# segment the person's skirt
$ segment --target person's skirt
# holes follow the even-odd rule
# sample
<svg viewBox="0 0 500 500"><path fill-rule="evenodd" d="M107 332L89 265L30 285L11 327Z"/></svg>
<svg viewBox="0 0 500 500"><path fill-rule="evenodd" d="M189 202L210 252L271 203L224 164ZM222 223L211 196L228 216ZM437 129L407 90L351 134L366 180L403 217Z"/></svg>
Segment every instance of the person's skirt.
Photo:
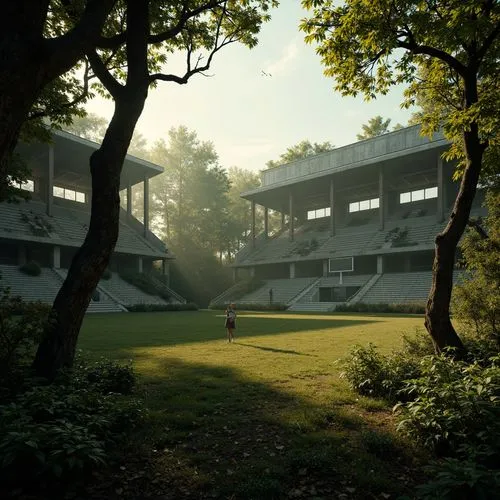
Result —
<svg viewBox="0 0 500 500"><path fill-rule="evenodd" d="M225 328L230 329L235 329L235 322L236 321L227 319L225 322Z"/></svg>

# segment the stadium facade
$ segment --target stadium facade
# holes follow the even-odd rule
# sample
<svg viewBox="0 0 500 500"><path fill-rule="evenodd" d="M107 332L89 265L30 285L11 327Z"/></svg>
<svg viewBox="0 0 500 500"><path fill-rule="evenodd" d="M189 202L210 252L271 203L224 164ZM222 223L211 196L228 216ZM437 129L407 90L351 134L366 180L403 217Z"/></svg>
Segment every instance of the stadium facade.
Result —
<svg viewBox="0 0 500 500"><path fill-rule="evenodd" d="M453 179L456 163L444 161L442 155L449 147L449 142L439 132L431 139L421 136L419 126L412 126L264 171L261 175L261 187L241 194L252 205L252 226L249 244L238 253L234 266L235 281L244 274L255 278L258 288L236 300L241 303L284 303L292 310L332 311L339 303L405 303L426 301L431 284L435 237L444 227L450 215L459 185ZM281 229L272 234L269 230L269 211L281 213ZM237 285L215 299L212 303L221 303L233 300L237 290L242 288ZM483 193L479 191L474 204L472 215L484 215ZM263 218L263 231L257 235L256 229L259 216Z"/></svg>
<svg viewBox="0 0 500 500"><path fill-rule="evenodd" d="M89 167L89 157L100 145L63 131L54 131L51 144L32 143L19 145L17 152L30 168L32 175L29 181L16 187L32 192L29 202L9 203L0 203L0 286L9 287L14 295L19 295L26 300L39 300L52 303L63 281L75 253L85 238L90 220L91 178ZM186 302L168 286L169 262L173 257L163 242L149 229L149 180L163 171L161 166L127 155L123 167L121 179L121 197L126 200L121 209L120 216L119 238L105 279L101 279L87 312L111 312L126 311L128 306L139 304L166 304L170 302ZM121 277L132 272L150 273L159 293L154 295L146 293ZM141 183L144 190L144 221L141 222L132 215L132 187ZM32 260L42 268L39 276L29 276L19 269Z"/></svg>

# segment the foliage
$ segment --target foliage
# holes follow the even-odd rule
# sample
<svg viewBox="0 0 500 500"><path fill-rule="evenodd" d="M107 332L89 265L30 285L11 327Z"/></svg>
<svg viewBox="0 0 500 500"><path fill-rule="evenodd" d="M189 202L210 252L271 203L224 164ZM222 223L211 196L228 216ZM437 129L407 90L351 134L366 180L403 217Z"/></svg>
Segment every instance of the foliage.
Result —
<svg viewBox="0 0 500 500"><path fill-rule="evenodd" d="M461 244L461 248L466 270L465 278L461 284L455 286L452 304L455 317L460 321L466 332L486 341L492 340L500 348L500 295L498 291L500 287L500 192L490 192L487 196L488 215L485 220L483 226L482 221L474 221L471 227Z"/></svg>
<svg viewBox="0 0 500 500"><path fill-rule="evenodd" d="M131 312L153 312L176 311L195 311L199 309L195 303L189 302L191 303L184 303L156 304L138 304L127 306L127 309Z"/></svg>
<svg viewBox="0 0 500 500"><path fill-rule="evenodd" d="M41 337L45 323L48 317L49 306L40 302L30 303L24 303L21 298L11 296L9 289L0 290L0 402L22 389L26 381L30 364L37 344Z"/></svg>
<svg viewBox="0 0 500 500"><path fill-rule="evenodd" d="M429 482L417 487L416 491L419 499L427 500L484 499L495 498L500 488L500 471L491 469L479 463L475 459L453 458L449 457L442 460L433 462L424 469L427 475L432 478Z"/></svg>
<svg viewBox="0 0 500 500"><path fill-rule="evenodd" d="M19 265L19 270L23 273L30 276L39 276L41 273L41 268L38 262L32 260L20 266Z"/></svg>
<svg viewBox="0 0 500 500"><path fill-rule="evenodd" d="M123 445L123 437L139 425L143 417L142 406L139 401L121 396L118 391L129 393L135 382L135 376L129 366L122 366L110 361L101 361L94 364L78 363L73 372L64 375L51 385L33 385L27 390L18 394L8 403L0 405L0 489L7 488L39 492L55 486L70 485L75 481L80 480L110 459L110 452Z"/></svg>
<svg viewBox="0 0 500 500"><path fill-rule="evenodd" d="M380 303L372 303L374 304L358 302L351 304L340 304L336 306L335 311L338 312L353 312L376 313L389 313L412 314L423 314L425 311L425 304L415 303L400 303L396 304Z"/></svg>
<svg viewBox="0 0 500 500"><path fill-rule="evenodd" d="M306 256L313 252L317 250L319 246L318 242L316 238L312 238L311 240L300 241L294 251L294 253L296 253L302 256Z"/></svg>
<svg viewBox="0 0 500 500"><path fill-rule="evenodd" d="M349 383L352 388L361 395L384 398L389 401L395 401L400 400L401 396L400 392L403 388L406 380L416 377L420 374L420 367L417 359L401 352L386 356L379 353L371 342L367 347L357 345L353 347L349 355L344 361L344 370L342 375Z"/></svg>
<svg viewBox="0 0 500 500"><path fill-rule="evenodd" d="M30 228L31 232L34 236L45 237L50 237L50 233L54 230L53 229L52 225L47 221L39 214L35 214L31 211L28 213L21 213L21 220L27 224Z"/></svg>
<svg viewBox="0 0 500 500"><path fill-rule="evenodd" d="M442 454L469 455L473 452L482 455L485 461L495 463L500 457L500 370L498 357L490 360L491 365L485 368L477 362L466 364L442 355L424 357L421 362L421 376L409 381L403 392L410 397L412 401L396 406L400 417L399 430L420 442L425 446Z"/></svg>
<svg viewBox="0 0 500 500"><path fill-rule="evenodd" d="M266 163L266 168L274 168L284 164L288 163L333 150L336 147L328 141L321 143L312 143L308 140L303 140L297 144L288 148L285 152L281 154L278 160L271 160Z"/></svg>
<svg viewBox="0 0 500 500"><path fill-rule="evenodd" d="M272 304L252 303L242 303L236 302L236 308L240 310L255 311L284 311L289 307L285 304L274 302ZM209 308L216 310L225 310L227 306L223 304L210 304Z"/></svg>
<svg viewBox="0 0 500 500"><path fill-rule="evenodd" d="M358 140L363 140L379 136L385 134L389 132L389 127L391 119L384 120L382 116L378 115L369 119L367 124L362 124L362 133L356 136Z"/></svg>

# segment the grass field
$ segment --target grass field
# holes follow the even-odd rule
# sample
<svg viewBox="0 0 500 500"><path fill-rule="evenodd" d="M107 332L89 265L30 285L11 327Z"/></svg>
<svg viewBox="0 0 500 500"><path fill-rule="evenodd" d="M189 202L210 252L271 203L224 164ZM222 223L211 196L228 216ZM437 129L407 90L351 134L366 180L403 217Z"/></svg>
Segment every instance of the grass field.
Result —
<svg viewBox="0 0 500 500"><path fill-rule="evenodd" d="M114 477L113 487L121 496L158 495L168 498L393 498L411 490L415 462L412 449L395 434L393 416L384 404L352 393L340 376L341 366L338 360L347 354L354 344L372 342L387 352L400 346L402 333L412 333L424 320L416 316L307 314L239 312L235 343L226 344L221 311L145 313L86 316L78 347L93 358L103 356L133 361L140 380L139 394L150 411L147 428L129 445L136 451Z"/></svg>

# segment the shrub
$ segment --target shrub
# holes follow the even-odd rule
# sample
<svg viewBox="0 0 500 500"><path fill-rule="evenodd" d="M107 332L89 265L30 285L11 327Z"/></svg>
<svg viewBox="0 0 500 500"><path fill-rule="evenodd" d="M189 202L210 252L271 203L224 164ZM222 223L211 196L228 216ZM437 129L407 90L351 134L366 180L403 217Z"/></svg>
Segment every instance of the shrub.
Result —
<svg viewBox="0 0 500 500"><path fill-rule="evenodd" d="M128 311L133 312L154 312L177 311L195 311L199 309L198 305L194 303L187 303L183 304L181 303L159 304L143 304L138 304L127 306Z"/></svg>
<svg viewBox="0 0 500 500"><path fill-rule="evenodd" d="M376 347L371 343L366 347L357 345L352 349L348 358L343 362L344 370L341 376L347 380L353 390L362 395L384 398L389 401L397 401L401 396L400 392L405 386L404 382L419 375L420 371L418 361L411 356L400 353L394 353L390 356L384 356L376 351Z"/></svg>
<svg viewBox="0 0 500 500"><path fill-rule="evenodd" d="M97 389L104 394L111 393L116 393L126 395L132 393L136 382L136 376L131 364L120 364L114 361L103 359L99 361L91 363L80 361L75 374L79 380L83 380L91 384Z"/></svg>
<svg viewBox="0 0 500 500"><path fill-rule="evenodd" d="M388 313L415 314L425 314L425 304L417 303L407 303L395 304L381 303L371 304L358 302L353 304L340 304L336 306L335 311L338 312L343 312Z"/></svg>
<svg viewBox="0 0 500 500"><path fill-rule="evenodd" d="M101 279L106 280L110 280L112 277L112 272L107 268L106 268L103 273L101 277Z"/></svg>
<svg viewBox="0 0 500 500"><path fill-rule="evenodd" d="M469 365L441 355L424 357L421 363L421 376L407 382L404 391L413 400L396 406L400 419L399 430L425 446L441 454L464 455L475 453L481 448L485 454L500 458L500 369L498 365L500 358L495 358L492 365L485 368L476 362Z"/></svg>
<svg viewBox="0 0 500 500"><path fill-rule="evenodd" d="M8 289L0 293L0 402L7 399L17 392L22 391L26 378L29 374L29 368L37 345L41 337L51 307L40 302L30 303L24 303L20 297L12 297Z"/></svg>
<svg viewBox="0 0 500 500"><path fill-rule="evenodd" d="M478 463L474 460L450 458L447 458L440 461L435 461L425 468L428 476L434 478L427 483L417 487L418 498L425 499L453 500L458 499L491 499L497 497L500 490L500 471L496 470L492 470Z"/></svg>
<svg viewBox="0 0 500 500"><path fill-rule="evenodd" d="M29 390L14 397L9 404L0 405L0 488L14 488L39 493L40 489L74 483L109 459L112 451L123 445L124 436L141 423L143 416L142 406L139 401L108 391L109 387L128 392L133 384L131 380L132 372L110 362L100 362L92 364L78 364L73 371L65 374L50 385L34 386ZM95 380L96 373L101 375Z"/></svg>
<svg viewBox="0 0 500 500"><path fill-rule="evenodd" d="M23 273L30 276L39 276L41 273L41 268L39 264L35 261L34 262L33 260L26 263L19 267L19 270Z"/></svg>
<svg viewBox="0 0 500 500"><path fill-rule="evenodd" d="M244 310L251 311L249 310L260 311L282 311L287 309L288 307L287 305L280 303L273 302L272 304L267 303L236 303L236 308L240 310ZM211 304L208 308L215 310L225 310L227 306L224 304Z"/></svg>

